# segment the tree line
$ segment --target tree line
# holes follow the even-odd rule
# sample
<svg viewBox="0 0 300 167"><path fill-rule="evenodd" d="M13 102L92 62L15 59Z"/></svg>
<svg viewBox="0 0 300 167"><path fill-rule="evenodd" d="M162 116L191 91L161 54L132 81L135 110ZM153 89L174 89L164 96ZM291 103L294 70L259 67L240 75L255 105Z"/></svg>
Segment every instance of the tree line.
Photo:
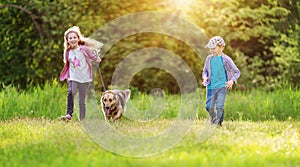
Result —
<svg viewBox="0 0 300 167"><path fill-rule="evenodd" d="M224 52L232 57L241 71L241 77L237 89L248 89L262 87L271 89L284 86L299 86L298 81L300 74L300 48L299 44L300 38L300 3L296 0L255 0L251 1L237 0L228 1L224 0L215 1L195 0L191 1L189 5L181 9L169 0L162 1L158 0L150 1L146 0L130 1L118 0L114 1L106 0L99 1L95 0L87 1L75 0L71 1L65 0L30 0L3 0L0 4L0 14L1 18L0 25L0 72L1 88L6 85L13 85L23 89L36 85L41 85L50 80L57 79L63 66L63 34L66 29L74 25L81 27L82 33L87 36L94 34L98 29L107 23L124 15L144 11L157 11L166 13L175 14L193 23L204 31L205 35L209 38L215 35L223 36L227 44ZM123 39L110 49L101 63L100 68L106 85L110 85L112 75L117 65L123 58L136 50L148 47L162 47L173 52L181 57L190 67L200 84L203 62L190 47L180 40L162 34L144 33L130 36ZM165 71L158 69L147 69L136 74L131 82L132 86L144 91L148 91L156 87L165 88L174 93L179 91L174 78ZM96 86L100 87L100 82L96 80Z"/></svg>

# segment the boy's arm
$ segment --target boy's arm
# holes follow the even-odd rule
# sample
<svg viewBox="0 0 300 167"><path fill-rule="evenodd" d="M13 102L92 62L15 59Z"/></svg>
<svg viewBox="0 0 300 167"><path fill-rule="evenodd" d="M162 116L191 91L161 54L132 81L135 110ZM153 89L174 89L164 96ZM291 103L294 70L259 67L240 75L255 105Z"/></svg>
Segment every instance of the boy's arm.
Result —
<svg viewBox="0 0 300 167"><path fill-rule="evenodd" d="M206 59L203 70L202 75L202 81L203 79L202 83L205 87L206 85L206 84L209 78L208 79L208 74L207 63L208 59Z"/></svg>
<svg viewBox="0 0 300 167"><path fill-rule="evenodd" d="M236 83L238 78L240 77L240 71L239 70L231 58L229 60L230 69L231 68L233 72L233 77L230 79L235 83Z"/></svg>
<svg viewBox="0 0 300 167"><path fill-rule="evenodd" d="M234 82L235 83L236 83L241 74L240 71L234 63L232 60L232 64L233 74L234 72L232 79Z"/></svg>

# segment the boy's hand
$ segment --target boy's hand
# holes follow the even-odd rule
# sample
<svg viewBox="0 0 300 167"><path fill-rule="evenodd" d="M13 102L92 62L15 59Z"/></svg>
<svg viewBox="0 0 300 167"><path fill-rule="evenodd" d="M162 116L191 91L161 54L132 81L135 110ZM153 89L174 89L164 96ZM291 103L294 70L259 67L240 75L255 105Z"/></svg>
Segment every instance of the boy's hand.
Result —
<svg viewBox="0 0 300 167"><path fill-rule="evenodd" d="M231 79L230 81L229 81L225 83L226 85L226 89L232 89L232 87L234 83Z"/></svg>
<svg viewBox="0 0 300 167"><path fill-rule="evenodd" d="M207 83L208 77L204 77L203 80L202 85L205 85L206 81Z"/></svg>

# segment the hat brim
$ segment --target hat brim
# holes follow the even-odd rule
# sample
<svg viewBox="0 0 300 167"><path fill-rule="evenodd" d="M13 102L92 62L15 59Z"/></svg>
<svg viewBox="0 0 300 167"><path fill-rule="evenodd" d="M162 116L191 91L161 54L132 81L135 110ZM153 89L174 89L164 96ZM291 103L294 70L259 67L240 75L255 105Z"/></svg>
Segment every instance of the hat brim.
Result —
<svg viewBox="0 0 300 167"><path fill-rule="evenodd" d="M216 47L218 45L213 46L209 44L208 44L204 47L207 48L212 49Z"/></svg>

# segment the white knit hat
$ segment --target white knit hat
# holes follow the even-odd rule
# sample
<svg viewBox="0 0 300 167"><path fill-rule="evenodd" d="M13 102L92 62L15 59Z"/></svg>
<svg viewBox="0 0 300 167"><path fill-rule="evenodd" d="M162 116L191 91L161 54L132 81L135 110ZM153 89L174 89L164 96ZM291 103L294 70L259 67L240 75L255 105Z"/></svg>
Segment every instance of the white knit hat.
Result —
<svg viewBox="0 0 300 167"><path fill-rule="evenodd" d="M216 47L217 45L224 46L225 46L225 43L222 37L218 36L215 36L211 38L205 47L205 48L209 48L212 49Z"/></svg>

